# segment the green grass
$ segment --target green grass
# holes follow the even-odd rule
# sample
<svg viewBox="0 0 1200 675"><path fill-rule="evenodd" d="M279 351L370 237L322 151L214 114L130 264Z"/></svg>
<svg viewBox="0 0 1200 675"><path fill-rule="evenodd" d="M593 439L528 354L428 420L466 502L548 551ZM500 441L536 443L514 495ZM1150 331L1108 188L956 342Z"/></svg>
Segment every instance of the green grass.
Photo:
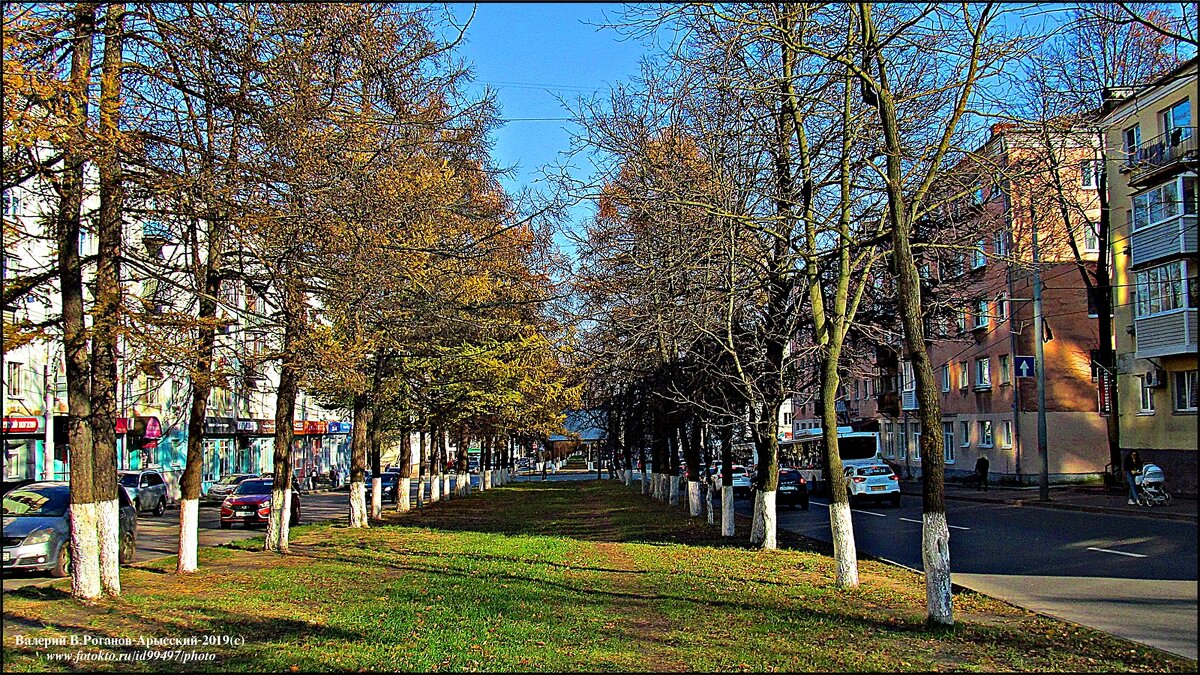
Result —
<svg viewBox="0 0 1200 675"><path fill-rule="evenodd" d="M957 626L950 630L929 630L923 623L924 588L919 575L881 563L861 560L862 587L846 591L833 586L833 566L822 545L790 535L782 540L790 549L763 553L720 538L714 528L611 482L518 484L407 514L390 514L385 525L361 531L329 525L296 529L291 556L262 553L254 540L202 551L200 573L177 577L169 560L125 570L123 598L86 607L68 598L62 584L5 594L3 671L61 670L75 665L47 660L46 653L75 653L80 649L17 647L15 636L230 636L244 640L236 646L183 648L217 655L207 662L79 663L86 670L448 670L535 671L752 670L818 671L875 670L1070 670L1195 670L1195 663L1032 613L974 593L956 595Z"/></svg>

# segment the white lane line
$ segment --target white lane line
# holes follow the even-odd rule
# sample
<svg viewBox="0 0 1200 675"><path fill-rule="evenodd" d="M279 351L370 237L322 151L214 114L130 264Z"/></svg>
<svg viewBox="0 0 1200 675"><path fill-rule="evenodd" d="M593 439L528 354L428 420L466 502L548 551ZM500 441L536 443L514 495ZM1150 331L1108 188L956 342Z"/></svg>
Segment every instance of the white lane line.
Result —
<svg viewBox="0 0 1200 675"><path fill-rule="evenodd" d="M1126 556L1138 558L1143 558L1147 557L1146 555L1102 548L1096 547L1088 547L1087 550L1102 552Z"/></svg>
<svg viewBox="0 0 1200 675"><path fill-rule="evenodd" d="M850 509L855 513L861 513L881 517L887 517L886 514L877 513L873 512L860 510L856 509ZM810 500L810 504L814 504L820 506L828 507L828 504L814 500Z"/></svg>
<svg viewBox="0 0 1200 675"><path fill-rule="evenodd" d="M913 523L922 524L922 521L908 518L904 517L900 517L899 520ZM952 529L956 529L970 531L970 528L962 526L950 525L948 523L947 527Z"/></svg>

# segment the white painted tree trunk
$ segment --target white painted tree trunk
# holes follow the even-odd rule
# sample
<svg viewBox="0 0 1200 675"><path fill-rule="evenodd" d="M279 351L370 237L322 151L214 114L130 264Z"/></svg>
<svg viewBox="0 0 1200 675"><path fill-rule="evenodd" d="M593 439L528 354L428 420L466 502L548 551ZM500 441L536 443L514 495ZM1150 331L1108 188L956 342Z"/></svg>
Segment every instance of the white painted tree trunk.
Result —
<svg viewBox="0 0 1200 675"><path fill-rule="evenodd" d="M465 497L471 495L471 487L470 472L464 472L459 474L457 479L461 494Z"/></svg>
<svg viewBox="0 0 1200 675"><path fill-rule="evenodd" d="M350 484L349 505L350 510L349 517L349 526L352 528L363 528L368 527L367 516L367 510L365 500L365 482L352 480Z"/></svg>
<svg viewBox="0 0 1200 675"><path fill-rule="evenodd" d="M451 474L447 473L441 475L442 483L442 493L445 499L450 499L452 495L451 484Z"/></svg>
<svg viewBox="0 0 1200 675"><path fill-rule="evenodd" d="M281 490L282 498L282 510L279 520L279 544L278 548L279 552L285 554L289 552L289 542L291 518L291 505L293 497L293 491L290 489ZM360 488L360 494L363 494Z"/></svg>
<svg viewBox="0 0 1200 675"><path fill-rule="evenodd" d="M701 498L701 493L699 481L688 480L687 483L687 489L689 509L689 515L693 517L699 517L703 515L703 506Z"/></svg>
<svg viewBox="0 0 1200 675"><path fill-rule="evenodd" d="M680 504L680 484L681 478L677 475L672 475L669 479L669 505L676 506Z"/></svg>
<svg viewBox="0 0 1200 675"><path fill-rule="evenodd" d="M266 540L264 546L266 550L287 554L288 550L288 536L290 521L291 490L287 490L273 486Z"/></svg>
<svg viewBox="0 0 1200 675"><path fill-rule="evenodd" d="M98 506L94 503L70 504L70 513L71 538L68 543L72 581L72 594L76 599L91 600L99 598L101 594L98 531Z"/></svg>
<svg viewBox="0 0 1200 675"><path fill-rule="evenodd" d="M199 499L183 499L180 504L180 528L179 532L177 572L182 573L189 573L197 571L198 567L197 557L198 553L198 517Z"/></svg>
<svg viewBox="0 0 1200 675"><path fill-rule="evenodd" d="M481 475L481 491L486 491L492 487L492 472L489 468L489 470L484 470Z"/></svg>
<svg viewBox="0 0 1200 675"><path fill-rule="evenodd" d="M641 473L641 492L644 496L649 493L649 489L647 477L647 472L643 469Z"/></svg>
<svg viewBox="0 0 1200 675"><path fill-rule="evenodd" d="M118 500L114 499L98 504L98 513L99 523L98 532L100 575L102 592L110 596L119 596L121 591L120 578L120 565L119 504Z"/></svg>
<svg viewBox="0 0 1200 675"><path fill-rule="evenodd" d="M721 507L722 515L721 532L722 536L729 537L735 536L735 528L734 491L732 486L722 486L721 499Z"/></svg>
<svg viewBox="0 0 1200 675"><path fill-rule="evenodd" d="M705 482L703 486L704 502L705 502L707 517L707 521L710 525L715 524L715 507L711 483Z"/></svg>
<svg viewBox="0 0 1200 675"><path fill-rule="evenodd" d="M433 475L430 479L430 502L432 503L440 501L441 495L441 480L439 475Z"/></svg>
<svg viewBox="0 0 1200 675"><path fill-rule="evenodd" d="M629 469L623 469L622 474L623 474L622 478L624 483L627 487L632 485L633 476L633 472Z"/></svg>
<svg viewBox="0 0 1200 675"><path fill-rule="evenodd" d="M948 523L944 513L923 513L922 553L926 583L927 601L927 618L932 623L943 625L953 625L953 614Z"/></svg>
<svg viewBox="0 0 1200 675"><path fill-rule="evenodd" d="M380 475L372 477L371 517L377 520L382 517L382 484Z"/></svg>
<svg viewBox="0 0 1200 675"><path fill-rule="evenodd" d="M859 585L859 578L857 564L856 543L854 537L851 508L848 503L842 503L830 502L829 507L829 515L834 548L834 555L836 567L835 583L841 587L854 587Z"/></svg>
<svg viewBox="0 0 1200 675"><path fill-rule="evenodd" d="M423 507L426 502L427 496L427 487L428 483L427 479L422 478L418 475L418 506Z"/></svg>
<svg viewBox="0 0 1200 675"><path fill-rule="evenodd" d="M776 491L759 490L755 492L755 509L750 541L752 545L765 549L777 549Z"/></svg>
<svg viewBox="0 0 1200 675"><path fill-rule="evenodd" d="M402 477L399 481L398 505L396 509L400 512L406 512L410 511L412 507L411 502L411 478L407 477Z"/></svg>

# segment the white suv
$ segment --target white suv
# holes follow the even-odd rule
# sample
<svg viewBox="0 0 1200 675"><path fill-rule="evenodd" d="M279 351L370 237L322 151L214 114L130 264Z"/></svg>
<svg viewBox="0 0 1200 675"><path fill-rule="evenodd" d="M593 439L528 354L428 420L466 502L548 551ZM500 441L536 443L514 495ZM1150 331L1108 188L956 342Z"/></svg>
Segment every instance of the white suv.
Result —
<svg viewBox="0 0 1200 675"><path fill-rule="evenodd" d="M870 498L874 498L882 501L887 498L893 506L900 506L901 495L898 478L891 468L882 464L846 467L845 471L848 497L850 502Z"/></svg>

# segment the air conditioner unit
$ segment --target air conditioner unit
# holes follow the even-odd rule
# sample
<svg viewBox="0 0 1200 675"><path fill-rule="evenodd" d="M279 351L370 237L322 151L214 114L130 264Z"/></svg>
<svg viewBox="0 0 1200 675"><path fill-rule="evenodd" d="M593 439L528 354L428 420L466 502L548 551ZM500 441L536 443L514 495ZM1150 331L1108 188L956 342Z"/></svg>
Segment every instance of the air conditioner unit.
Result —
<svg viewBox="0 0 1200 675"><path fill-rule="evenodd" d="M1166 375L1163 370L1156 368L1145 373L1143 377L1144 379L1145 386L1153 388L1161 388L1166 386Z"/></svg>

